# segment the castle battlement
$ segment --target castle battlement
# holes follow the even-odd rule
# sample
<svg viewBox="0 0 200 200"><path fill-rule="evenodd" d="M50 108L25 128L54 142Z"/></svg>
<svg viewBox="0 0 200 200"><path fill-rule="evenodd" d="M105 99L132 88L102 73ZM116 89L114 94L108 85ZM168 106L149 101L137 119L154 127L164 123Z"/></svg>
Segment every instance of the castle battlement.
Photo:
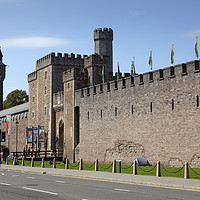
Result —
<svg viewBox="0 0 200 200"><path fill-rule="evenodd" d="M28 75L28 83L32 81L37 79L37 72L35 71L31 73Z"/></svg>
<svg viewBox="0 0 200 200"><path fill-rule="evenodd" d="M75 79L82 80L87 80L87 71L86 69L78 68L73 68L68 70L64 72L63 73L63 82L65 82L70 81Z"/></svg>
<svg viewBox="0 0 200 200"><path fill-rule="evenodd" d="M195 60L193 61L176 65L153 71L147 72L143 74L134 75L132 76L127 73L126 73L118 80L111 81L106 83L100 84L85 88L79 89L75 91L78 98L83 97L87 98L91 98L92 94L99 94L106 93L111 91L112 92L116 90L120 90L132 87L144 87L147 89L151 89L152 84L153 85L157 87L161 84L173 84L175 85L178 80L183 79L187 79L187 77L195 76L194 77L194 79L197 75L199 78L200 74L200 71L199 60Z"/></svg>
<svg viewBox="0 0 200 200"><path fill-rule="evenodd" d="M52 53L47 55L36 61L36 70L39 70L50 65L70 65L81 66L82 68L84 61L84 57L85 59L86 55L82 56L79 54L76 55L72 53L70 54L64 53L66 54L59 53L58 52L56 56L54 52Z"/></svg>
<svg viewBox="0 0 200 200"><path fill-rule="evenodd" d="M105 65L108 65L108 62L109 56L100 56L97 54L93 54L84 58L84 66L85 68L90 67L93 65L103 65L101 64Z"/></svg>
<svg viewBox="0 0 200 200"><path fill-rule="evenodd" d="M110 27L109 29L107 28L103 28L103 31L102 28L97 28L99 29L95 29L94 32L94 40L105 39L113 40L113 31Z"/></svg>

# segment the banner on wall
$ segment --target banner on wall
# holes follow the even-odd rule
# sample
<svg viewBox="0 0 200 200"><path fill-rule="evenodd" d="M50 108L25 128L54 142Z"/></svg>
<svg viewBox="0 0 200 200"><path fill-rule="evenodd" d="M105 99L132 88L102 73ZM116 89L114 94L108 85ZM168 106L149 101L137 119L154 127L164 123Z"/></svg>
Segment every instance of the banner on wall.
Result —
<svg viewBox="0 0 200 200"><path fill-rule="evenodd" d="M27 128L27 143L32 143L33 141L33 132L32 128Z"/></svg>
<svg viewBox="0 0 200 200"><path fill-rule="evenodd" d="M38 128L37 127L33 127L33 142L36 143L37 141L38 132Z"/></svg>
<svg viewBox="0 0 200 200"><path fill-rule="evenodd" d="M6 134L9 135L10 135L11 121L11 115L6 115L6 124L7 130Z"/></svg>
<svg viewBox="0 0 200 200"><path fill-rule="evenodd" d="M42 143L44 142L45 138L44 130L44 126L38 126L39 134L39 142Z"/></svg>

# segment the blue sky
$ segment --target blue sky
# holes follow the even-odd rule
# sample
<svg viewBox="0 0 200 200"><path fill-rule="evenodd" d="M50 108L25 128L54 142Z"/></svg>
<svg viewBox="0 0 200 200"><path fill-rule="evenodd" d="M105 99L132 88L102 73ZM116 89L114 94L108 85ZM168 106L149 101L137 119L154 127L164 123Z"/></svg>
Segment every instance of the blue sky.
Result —
<svg viewBox="0 0 200 200"><path fill-rule="evenodd" d="M200 0L192 0L188 1L184 0L122 0L78 0L74 1L68 0L0 0L1 16L1 24L0 45L4 56L2 61L8 65L6 73L6 78L4 82L4 100L7 94L16 89L22 89L28 91L27 75L35 70L35 66L36 60L52 52L81 54L91 55L94 51L93 30L96 28L112 28L114 32L114 39L113 43L114 49L114 71L117 71L117 62L120 62L120 70L123 72L130 72L132 57L135 57L136 72L143 73L150 70L148 63L150 52L152 50L153 70L166 67L170 65L170 54L172 43L174 44L174 56L175 64L186 62L196 59L194 51L195 37L200 35L200 17L199 13L200 7ZM200 41L199 37L198 46Z"/></svg>

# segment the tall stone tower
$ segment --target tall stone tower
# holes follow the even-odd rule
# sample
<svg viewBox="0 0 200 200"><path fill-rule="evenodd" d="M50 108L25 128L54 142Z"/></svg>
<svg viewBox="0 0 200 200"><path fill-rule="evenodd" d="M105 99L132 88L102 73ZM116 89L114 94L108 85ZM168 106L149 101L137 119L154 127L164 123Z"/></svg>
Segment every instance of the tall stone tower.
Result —
<svg viewBox="0 0 200 200"><path fill-rule="evenodd" d="M3 59L3 55L0 48L0 110L3 110L3 82L5 78L5 69L6 65L1 61L3 61L2 57Z"/></svg>
<svg viewBox="0 0 200 200"><path fill-rule="evenodd" d="M104 71L109 74L109 73L113 73L113 47L112 43L113 39L113 30L110 28L104 28L103 30L100 28L94 30L94 35L95 49L95 53L99 55L100 56L109 56L109 59L108 68Z"/></svg>

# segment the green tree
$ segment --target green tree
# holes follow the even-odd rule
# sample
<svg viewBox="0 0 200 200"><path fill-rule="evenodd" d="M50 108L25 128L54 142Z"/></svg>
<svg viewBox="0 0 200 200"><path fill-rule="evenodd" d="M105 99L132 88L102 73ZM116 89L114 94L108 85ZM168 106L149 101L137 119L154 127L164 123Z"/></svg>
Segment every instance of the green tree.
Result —
<svg viewBox="0 0 200 200"><path fill-rule="evenodd" d="M3 109L6 109L14 106L19 105L23 103L28 102L28 96L25 90L19 90L17 89L13 91L8 94L5 101L3 103Z"/></svg>

